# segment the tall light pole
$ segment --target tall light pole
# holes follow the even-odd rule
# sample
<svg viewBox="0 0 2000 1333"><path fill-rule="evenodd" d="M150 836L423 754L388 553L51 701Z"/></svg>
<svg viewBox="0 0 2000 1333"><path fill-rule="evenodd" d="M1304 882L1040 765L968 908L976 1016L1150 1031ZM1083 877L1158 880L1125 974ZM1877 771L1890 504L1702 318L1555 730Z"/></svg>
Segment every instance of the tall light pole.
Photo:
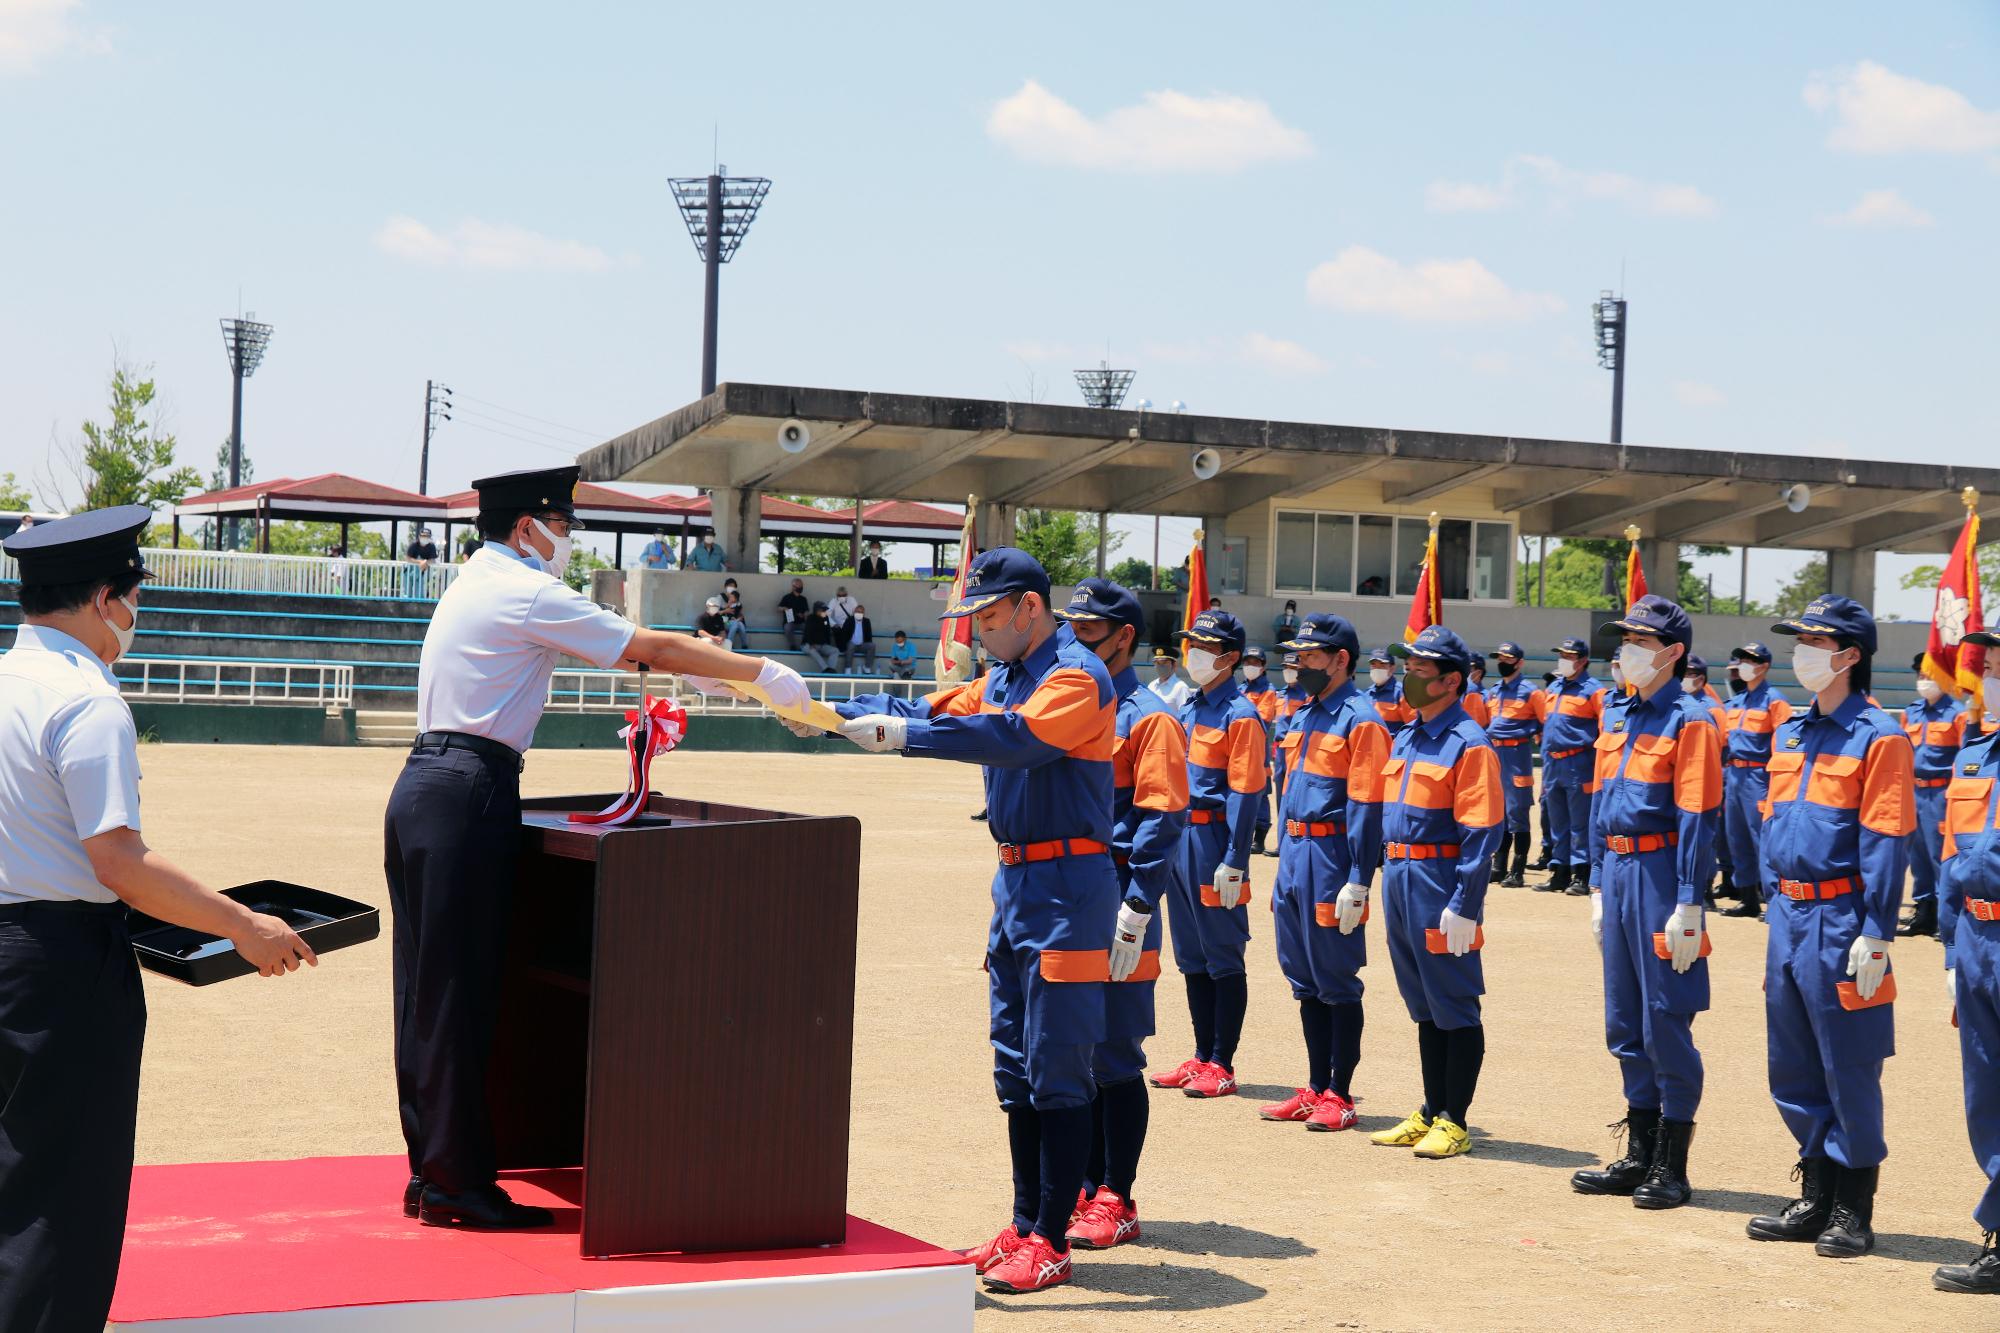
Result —
<svg viewBox="0 0 2000 1333"><path fill-rule="evenodd" d="M1105 362L1101 362L1099 367L1092 369L1079 369L1074 372L1077 383L1087 405L1096 408L1114 409L1120 406L1126 393L1136 376L1136 371L1127 369L1113 369Z"/></svg>
<svg viewBox="0 0 2000 1333"><path fill-rule="evenodd" d="M243 384L260 365L273 332L272 325L254 322L254 311L248 316L220 321L233 379L232 422L230 445L229 485L233 488L241 486ZM236 544L236 519L230 518L227 525L228 547L234 551Z"/></svg>
<svg viewBox="0 0 2000 1333"><path fill-rule="evenodd" d="M1612 370L1614 374L1610 441L1614 443L1622 443L1623 392L1626 358L1628 319L1627 300L1604 290L1594 307L1594 323L1600 367Z"/></svg>
<svg viewBox="0 0 2000 1333"><path fill-rule="evenodd" d="M703 178L671 178L669 183L690 235L705 265L702 396L713 392L716 385L719 267L733 256L757 214L772 182L766 178L727 176L726 166L718 164L713 173Z"/></svg>
<svg viewBox="0 0 2000 1333"><path fill-rule="evenodd" d="M433 380L426 380L426 406L420 462L419 494L428 495L428 467L431 437L438 420L451 421L450 410L452 406L450 387Z"/></svg>

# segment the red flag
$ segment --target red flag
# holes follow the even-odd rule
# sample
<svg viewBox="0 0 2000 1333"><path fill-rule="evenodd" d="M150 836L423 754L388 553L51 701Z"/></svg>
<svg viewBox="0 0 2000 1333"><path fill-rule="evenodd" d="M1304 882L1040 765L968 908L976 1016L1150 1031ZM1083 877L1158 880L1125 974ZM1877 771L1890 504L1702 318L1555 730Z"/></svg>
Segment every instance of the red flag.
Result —
<svg viewBox="0 0 2000 1333"><path fill-rule="evenodd" d="M1182 629L1192 629L1197 616L1207 609L1210 598L1207 576L1203 533L1198 529L1194 536L1194 546L1190 553L1187 566L1188 579Z"/></svg>
<svg viewBox="0 0 2000 1333"><path fill-rule="evenodd" d="M1973 507L1977 497L1968 498L1968 516L1941 575L1934 605L1931 629L1922 664L1922 672L1953 693L1978 692L1983 671L1985 649L1979 645L1961 643L1965 633L1984 629L1977 553L1979 518Z"/></svg>
<svg viewBox="0 0 2000 1333"><path fill-rule="evenodd" d="M1432 515L1431 522L1421 570L1404 631L1405 642L1414 641L1422 631L1432 625L1442 624L1440 587L1437 570L1437 552L1438 530L1436 515Z"/></svg>
<svg viewBox="0 0 2000 1333"><path fill-rule="evenodd" d="M958 683L971 678L973 663L972 638L972 616L949 618L941 616L938 644L935 660L936 677L940 684L946 685ZM974 552L974 527L976 511L976 497L968 496L965 519L961 535L958 568L946 604L947 608L961 600Z"/></svg>
<svg viewBox="0 0 2000 1333"><path fill-rule="evenodd" d="M1637 540L1632 540L1629 547L1625 578L1625 590L1624 605L1629 608L1635 601L1649 593Z"/></svg>

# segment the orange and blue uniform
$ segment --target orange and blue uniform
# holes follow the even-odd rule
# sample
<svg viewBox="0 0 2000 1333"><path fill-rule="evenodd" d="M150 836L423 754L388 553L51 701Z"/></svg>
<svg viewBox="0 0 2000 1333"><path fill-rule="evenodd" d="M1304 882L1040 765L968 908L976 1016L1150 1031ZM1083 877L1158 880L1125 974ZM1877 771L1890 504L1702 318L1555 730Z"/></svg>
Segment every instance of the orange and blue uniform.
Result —
<svg viewBox="0 0 2000 1333"><path fill-rule="evenodd" d="M1198 694L1183 707L1181 717L1188 748L1189 828L1184 844L1187 896L1183 910L1170 910L1176 964L1184 972L1202 972L1214 978L1242 974L1249 931L1247 905L1251 896L1247 880L1236 903L1223 904L1214 883L1216 869L1223 864L1247 870L1257 809L1266 786L1266 738L1263 723L1251 703L1226 676Z"/></svg>
<svg viewBox="0 0 2000 1333"><path fill-rule="evenodd" d="M1990 732L1965 745L1957 756L1946 798L1939 880L1939 933L1945 945L1945 966L1953 971L1967 1123L1974 1155L1989 1182L1973 1212L1983 1232L2000 1231L2000 781L2000 738Z"/></svg>
<svg viewBox="0 0 2000 1333"><path fill-rule="evenodd" d="M1487 736L1498 752L1505 789L1506 827L1509 833L1526 836L1530 831L1530 818L1534 792L1534 748L1541 729L1541 708L1537 698L1540 692L1530 684L1524 672L1518 671L1488 688L1490 717L1486 725Z"/></svg>
<svg viewBox="0 0 2000 1333"><path fill-rule="evenodd" d="M1291 721L1310 700L1305 691L1297 685L1289 685L1281 692L1274 729L1272 753L1274 770L1274 784L1281 806L1296 743L1290 740Z"/></svg>
<svg viewBox="0 0 2000 1333"><path fill-rule="evenodd" d="M1491 703L1484 685L1469 687L1461 700L1461 705L1477 725L1484 729L1489 727L1492 716Z"/></svg>
<svg viewBox="0 0 2000 1333"><path fill-rule="evenodd" d="M1272 794L1278 719L1281 701L1280 692L1273 686L1267 670L1254 679L1244 681L1241 687L1243 694L1251 702L1264 726L1267 739L1266 769L1267 773L1266 788L1258 807L1255 837L1261 843L1272 826Z"/></svg>
<svg viewBox="0 0 2000 1333"><path fill-rule="evenodd" d="M1605 704L1612 695L1585 667L1572 678L1559 677L1539 694L1542 728L1543 782L1549 808L1553 863L1572 867L1572 873L1586 872L1589 864L1590 808L1594 785L1594 749Z"/></svg>
<svg viewBox="0 0 2000 1333"><path fill-rule="evenodd" d="M1952 779L1955 761L1964 740L1968 714L1964 703L1945 694L1933 702L1916 701L1903 711L1903 729L1913 748L1917 827L1910 837L1909 857L1912 903L1935 899L1941 850L1946 790Z"/></svg>
<svg viewBox="0 0 2000 1333"><path fill-rule="evenodd" d="M1377 711L1378 719L1392 738L1415 719L1416 713L1404 700L1400 679L1393 676L1383 685L1371 684L1359 687L1360 691Z"/></svg>
<svg viewBox="0 0 2000 1333"><path fill-rule="evenodd" d="M1757 889L1762 873L1764 825L1760 812L1769 788L1768 771L1774 733L1793 715L1786 698L1770 684L1768 675L1725 702L1726 731L1724 836L1728 847L1725 862L1730 869L1733 886L1744 896Z"/></svg>

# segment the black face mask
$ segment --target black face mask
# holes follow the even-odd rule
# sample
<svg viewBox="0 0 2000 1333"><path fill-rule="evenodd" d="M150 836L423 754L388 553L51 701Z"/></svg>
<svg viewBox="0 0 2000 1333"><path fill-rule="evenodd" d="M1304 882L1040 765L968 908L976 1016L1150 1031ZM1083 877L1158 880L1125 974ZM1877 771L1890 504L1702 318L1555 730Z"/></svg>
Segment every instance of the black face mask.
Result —
<svg viewBox="0 0 2000 1333"><path fill-rule="evenodd" d="M1502 659L1498 664L1498 669L1503 679L1511 678L1518 673L1520 665L1518 662L1511 662Z"/></svg>
<svg viewBox="0 0 2000 1333"><path fill-rule="evenodd" d="M1325 670L1300 666L1297 670L1297 685L1306 692L1309 698L1317 698L1329 686L1331 679L1330 674Z"/></svg>

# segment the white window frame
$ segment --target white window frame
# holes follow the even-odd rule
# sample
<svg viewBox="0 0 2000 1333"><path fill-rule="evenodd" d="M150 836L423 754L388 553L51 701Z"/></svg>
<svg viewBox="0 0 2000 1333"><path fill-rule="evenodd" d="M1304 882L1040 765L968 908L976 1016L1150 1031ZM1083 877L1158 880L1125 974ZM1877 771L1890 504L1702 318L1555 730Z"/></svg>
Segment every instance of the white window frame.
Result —
<svg viewBox="0 0 2000 1333"><path fill-rule="evenodd" d="M1354 592L1330 592L1281 586L1276 576L1279 562L1278 541L1281 515L1310 516L1314 519L1315 545L1318 534L1317 518L1323 516L1351 518L1349 572L1358 574L1360 523L1362 517L1387 518L1396 524L1410 522L1428 526L1426 516L1365 511L1273 505L1270 513L1268 535L1268 594L1275 598L1288 596L1373 604L1396 600L1398 595L1392 591L1387 597L1363 597ZM1518 525L1511 519L1458 514L1441 514L1440 519L1501 526L1506 530L1508 558L1504 563L1503 596L1495 598L1451 598L1443 599L1461 605L1495 606L1513 605L1516 563L1512 557L1518 538ZM1473 562L1478 552L1477 529L1475 525L1468 547L1464 580L1468 588L1475 586ZM1316 544L1310 564L1315 571L1318 567ZM1399 535L1392 527L1392 552Z"/></svg>

